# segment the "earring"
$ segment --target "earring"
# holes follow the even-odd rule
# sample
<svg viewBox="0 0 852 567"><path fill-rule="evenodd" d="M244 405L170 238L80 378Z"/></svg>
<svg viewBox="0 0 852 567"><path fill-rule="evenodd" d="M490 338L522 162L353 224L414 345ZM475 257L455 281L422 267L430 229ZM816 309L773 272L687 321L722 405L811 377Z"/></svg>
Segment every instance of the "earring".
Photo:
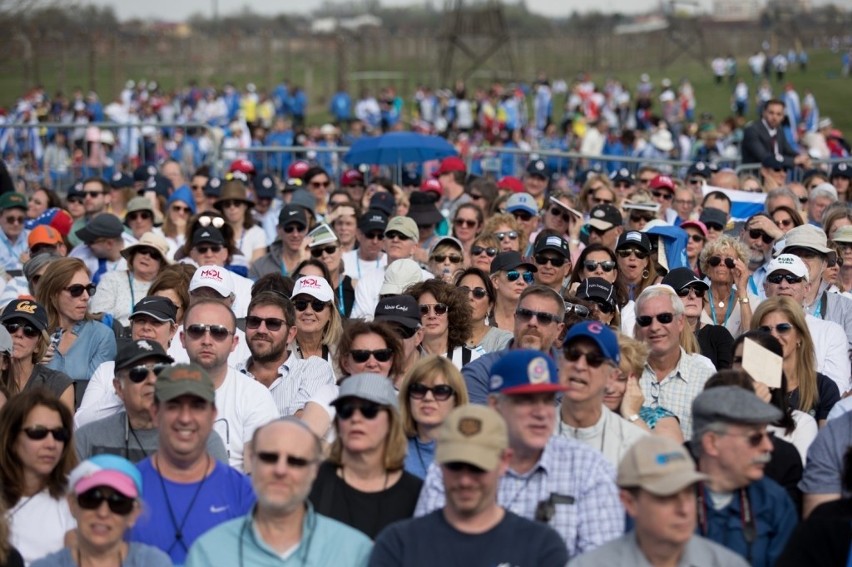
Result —
<svg viewBox="0 0 852 567"><path fill-rule="evenodd" d="M646 268L644 271L643 269L642 276L643 280L648 278L649 276L649 272Z"/></svg>

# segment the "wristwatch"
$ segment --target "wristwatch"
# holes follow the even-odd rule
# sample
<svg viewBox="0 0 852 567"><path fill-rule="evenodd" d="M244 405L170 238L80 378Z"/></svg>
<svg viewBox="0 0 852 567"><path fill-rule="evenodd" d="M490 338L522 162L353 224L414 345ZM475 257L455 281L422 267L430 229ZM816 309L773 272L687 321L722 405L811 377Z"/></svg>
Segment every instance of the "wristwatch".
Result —
<svg viewBox="0 0 852 567"><path fill-rule="evenodd" d="M748 296L744 297L737 300L742 304L749 304L750 302Z"/></svg>
<svg viewBox="0 0 852 567"><path fill-rule="evenodd" d="M632 423L634 423L640 419L640 417L638 414L634 414L626 419Z"/></svg>

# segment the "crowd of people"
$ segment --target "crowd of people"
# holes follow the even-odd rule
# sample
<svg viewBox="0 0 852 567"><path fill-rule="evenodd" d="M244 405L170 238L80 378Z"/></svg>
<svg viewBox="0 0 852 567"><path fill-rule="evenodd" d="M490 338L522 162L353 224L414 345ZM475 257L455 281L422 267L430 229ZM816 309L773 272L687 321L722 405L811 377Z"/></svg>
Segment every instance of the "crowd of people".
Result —
<svg viewBox="0 0 852 567"><path fill-rule="evenodd" d="M852 414L852 209L848 205L852 162L819 169L782 135L785 101L771 98L743 133L742 146L761 167L748 177L711 162L695 161L680 178L654 166L587 173L578 192L560 182L547 159L530 159L520 177L478 175L459 155L445 158L416 186L348 168L338 175L318 161L294 161L280 175L235 158L223 177L172 158L74 182L62 196L46 185L0 192L0 446L0 486L5 513L0 516L0 565L435 565L845 565L849 558ZM791 180L794 168L806 170L801 182Z"/></svg>

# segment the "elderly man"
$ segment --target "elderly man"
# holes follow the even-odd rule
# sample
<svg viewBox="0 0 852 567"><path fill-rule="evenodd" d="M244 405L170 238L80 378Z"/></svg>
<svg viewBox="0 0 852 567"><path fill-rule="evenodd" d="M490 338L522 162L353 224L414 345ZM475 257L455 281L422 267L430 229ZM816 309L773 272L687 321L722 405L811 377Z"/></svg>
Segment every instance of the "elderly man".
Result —
<svg viewBox="0 0 852 567"><path fill-rule="evenodd" d="M614 482L614 469L598 451L574 440L552 435L556 425L555 395L566 388L558 383L557 367L550 357L537 350L519 349L506 352L491 368L489 406L496 410L507 422L511 455L508 468L499 485L498 501L505 509L530 520L535 519L551 525L564 540L570 558L596 547L622 534L624 529L623 510L619 502ZM439 466L434 462L429 468L415 512L415 516L421 516L443 507L447 503Z"/></svg>
<svg viewBox="0 0 852 567"><path fill-rule="evenodd" d="M639 420L639 415L621 417L608 409L603 402L608 387L616 378L621 360L617 336L611 329L599 321L583 321L571 327L564 340L560 374L560 381L566 388L560 406L560 418L557 424L556 434L580 441L599 451L613 466L617 466L622 457L633 444L646 435L645 431L633 423Z"/></svg>
<svg viewBox="0 0 852 567"><path fill-rule="evenodd" d="M351 527L316 513L307 498L323 457L320 440L299 419L287 417L272 422L256 430L252 443L252 485L257 495L257 503L250 513L215 527L197 540L187 556L186 567L207 567L213 565L251 566L326 565L359 567L367 564L372 544L366 536Z"/></svg>
<svg viewBox="0 0 852 567"><path fill-rule="evenodd" d="M498 501L499 480L508 470L511 460L506 422L495 410L483 406L467 405L456 408L448 415L438 433L435 462L439 464L446 497L445 505L425 516L391 525L378 536L370 561L371 567L423 566L444 565L527 565L563 567L568 561L567 549L558 534L550 527L519 516L505 509Z"/></svg>
<svg viewBox="0 0 852 567"><path fill-rule="evenodd" d="M561 294L565 280L571 272L572 266L570 250L567 240L553 231L543 230L539 235L534 244L532 257L537 269L535 276L535 283L549 287Z"/></svg>
<svg viewBox="0 0 852 567"><path fill-rule="evenodd" d="M784 233L778 227L767 213L758 213L747 220L743 226L740 238L746 246L749 252L748 267L750 274L748 285L748 292L762 299L766 297L763 288L763 283L767 274L767 266L771 257L774 242L784 237Z"/></svg>
<svg viewBox="0 0 852 567"><path fill-rule="evenodd" d="M695 492L698 483L707 480L708 476L697 472L688 452L674 440L658 436L647 436L633 445L620 462L617 479L622 502L635 527L632 531L578 558L572 563L572 567L595 567L599 566L640 567L650 565L679 565L725 567L747 567L748 563L739 555L696 533L697 515Z"/></svg>
<svg viewBox="0 0 852 567"><path fill-rule="evenodd" d="M698 529L700 534L738 553L756 567L773 567L796 525L798 517L794 504L784 489L764 475L764 468L770 460L773 445L766 426L782 417L781 411L759 399L755 394L737 386L719 386L705 391L695 399L693 405L694 433L691 438L691 447L697 456L698 470L709 477L697 489Z"/></svg>
<svg viewBox="0 0 852 567"><path fill-rule="evenodd" d="M639 383L648 405L653 408L661 407L670 411L678 418L684 437L688 439L692 433L692 422L691 407L693 401L703 389L705 383L715 370L709 360L697 354L688 354L679 343L685 322L683 302L670 286L654 285L645 289L636 300L636 337L649 346L649 356Z"/></svg>
<svg viewBox="0 0 852 567"><path fill-rule="evenodd" d="M806 210L809 223L816 226L821 227L824 214L827 208L839 200L836 189L829 183L821 183L812 189L810 192Z"/></svg>

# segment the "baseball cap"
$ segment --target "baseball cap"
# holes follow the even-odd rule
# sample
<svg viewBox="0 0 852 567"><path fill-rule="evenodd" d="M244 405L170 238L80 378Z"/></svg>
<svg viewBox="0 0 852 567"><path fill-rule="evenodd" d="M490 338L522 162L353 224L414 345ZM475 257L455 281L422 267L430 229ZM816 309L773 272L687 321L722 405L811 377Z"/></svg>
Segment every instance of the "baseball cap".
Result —
<svg viewBox="0 0 852 567"><path fill-rule="evenodd" d="M696 483L708 479L707 475L696 471L695 463L685 448L679 443L669 438L656 435L646 435L633 444L621 459L618 469L616 483L620 488L640 488L658 496L671 496Z"/></svg>
<svg viewBox="0 0 852 567"><path fill-rule="evenodd" d="M419 306L417 301L413 296L404 294L382 298L380 299L375 310L374 317L374 321L383 322L397 323L408 329L417 329L421 322Z"/></svg>
<svg viewBox="0 0 852 567"><path fill-rule="evenodd" d="M324 278L316 276L303 276L296 281L291 295L291 299L303 294L308 295L320 301L329 302L333 300L334 296L332 288Z"/></svg>
<svg viewBox="0 0 852 567"><path fill-rule="evenodd" d="M650 253L652 247L649 237L644 232L634 231L630 231L624 233L619 236L615 250L630 247L638 247L648 253Z"/></svg>
<svg viewBox="0 0 852 567"><path fill-rule="evenodd" d="M803 248L813 250L822 254L827 254L832 251L827 245L827 238L825 233L818 227L808 224L795 227L786 233L782 254L794 248Z"/></svg>
<svg viewBox="0 0 852 567"><path fill-rule="evenodd" d="M605 358L619 364L620 362L620 351L617 338L615 332L611 330L609 326L599 321L583 321L572 326L567 333L563 342L563 347L565 347L575 340L580 338L584 338L590 340L595 343Z"/></svg>
<svg viewBox="0 0 852 567"><path fill-rule="evenodd" d="M443 187L437 179L433 178L428 178L423 181L420 187L420 192L431 192L435 194L440 198L443 194Z"/></svg>
<svg viewBox="0 0 852 567"><path fill-rule="evenodd" d="M837 177L841 177L849 179L852 179L852 165L845 163L837 163L832 169L830 175L830 179Z"/></svg>
<svg viewBox="0 0 852 567"><path fill-rule="evenodd" d="M506 211L510 213L518 211L524 211L534 216L538 214L539 210L535 200L529 193L519 192L510 196L506 203Z"/></svg>
<svg viewBox="0 0 852 567"><path fill-rule="evenodd" d="M138 315L146 315L158 321L163 322L167 321L176 322L177 314L177 307L169 298L158 296L147 296L138 301L134 307L132 314L129 317L131 320Z"/></svg>
<svg viewBox="0 0 852 567"><path fill-rule="evenodd" d="M835 230L831 236L832 240L836 243L852 243L852 226L844 226Z"/></svg>
<svg viewBox="0 0 852 567"><path fill-rule="evenodd" d="M568 244L566 240L560 236L556 235L543 235L536 239L534 247L534 254L538 254L547 251L553 251L566 258L570 258L570 252Z"/></svg>
<svg viewBox="0 0 852 567"><path fill-rule="evenodd" d="M414 219L403 216L396 216L390 219L385 230L385 235L394 231L399 232L410 239L417 241L419 238L419 230Z"/></svg>
<svg viewBox="0 0 852 567"><path fill-rule="evenodd" d="M781 254L769 262L766 271L767 277L777 271L787 271L798 277L802 278L806 281L809 281L809 271L803 260L797 256L792 254Z"/></svg>
<svg viewBox="0 0 852 567"><path fill-rule="evenodd" d="M381 211L375 210L369 210L360 217L358 224L358 228L362 233L367 234L373 231L379 231L384 232L388 223L388 218L386 214Z"/></svg>
<svg viewBox="0 0 852 567"><path fill-rule="evenodd" d="M38 225L28 234L28 247L31 249L38 245L46 245L55 246L64 242L63 238L59 231L52 227L47 225Z"/></svg>
<svg viewBox="0 0 852 567"><path fill-rule="evenodd" d="M253 174L256 172L255 166L249 161L245 159L240 158L235 160L231 163L229 167L228 172L232 173L238 171L248 175Z"/></svg>
<svg viewBox="0 0 852 567"><path fill-rule="evenodd" d="M157 168L153 165L149 164L147 165L141 165L134 169L132 177L135 182L142 182L147 181L149 177L157 174Z"/></svg>
<svg viewBox="0 0 852 567"><path fill-rule="evenodd" d="M294 206L300 206L310 212L311 216L315 213L316 205L316 199L313 194L304 189L299 189L292 192L289 205Z"/></svg>
<svg viewBox="0 0 852 567"><path fill-rule="evenodd" d="M418 263L411 259L400 259L391 263L386 269L382 285L379 292L379 296L386 295L396 295L403 294L410 285L423 281L423 273Z"/></svg>
<svg viewBox="0 0 852 567"><path fill-rule="evenodd" d="M359 171L355 169L348 169L341 174L340 180L340 184L342 187L353 186L360 186L364 184L364 178L363 174Z"/></svg>
<svg viewBox="0 0 852 567"><path fill-rule="evenodd" d="M649 183L649 189L666 189L670 191L674 192L675 188L675 185L671 177L664 175L656 175Z"/></svg>
<svg viewBox="0 0 852 567"><path fill-rule="evenodd" d="M193 234L192 245L193 246L203 243L215 244L225 246L225 240L220 230L212 226L198 228Z"/></svg>
<svg viewBox="0 0 852 567"><path fill-rule="evenodd" d="M379 191L372 196L369 202L368 210L378 210L383 212L390 217L393 215L396 210L396 203L394 195L385 191Z"/></svg>
<svg viewBox="0 0 852 567"><path fill-rule="evenodd" d="M681 223L680 227L684 229L691 226L697 228L702 234L706 239L707 235L707 227L702 221L698 220L688 220Z"/></svg>
<svg viewBox="0 0 852 567"><path fill-rule="evenodd" d="M592 277L581 281L578 287L575 291L575 296L580 299L590 300L600 304L604 303L614 310L616 306L615 293L613 285L605 279L597 277Z"/></svg>
<svg viewBox="0 0 852 567"><path fill-rule="evenodd" d="M631 185L635 184L635 180L629 169L625 168L621 168L617 170L612 172L609 177L613 184L620 182L625 182Z"/></svg>
<svg viewBox="0 0 852 567"><path fill-rule="evenodd" d="M215 387L208 373L201 366L191 363L168 366L159 373L155 386L156 398L161 401L169 401L184 395L192 395L211 403L215 403Z"/></svg>
<svg viewBox="0 0 852 567"><path fill-rule="evenodd" d="M200 288L205 287L211 288L224 298L230 297L234 293L235 287L233 278L231 272L225 268L213 265L206 265L197 268L189 284L189 291L190 293Z"/></svg>
<svg viewBox="0 0 852 567"><path fill-rule="evenodd" d="M538 176L546 179L550 179L552 172L544 159L536 159L530 161L527 165L525 174Z"/></svg>
<svg viewBox="0 0 852 567"><path fill-rule="evenodd" d="M519 267L524 267L533 273L538 271L536 266L531 263L524 260L519 252L515 251L505 251L497 254L492 261L490 271L491 275L501 271L507 271L515 269Z"/></svg>
<svg viewBox="0 0 852 567"><path fill-rule="evenodd" d="M539 351L528 349L514 349L508 351L499 358L492 367L489 385L490 392L510 395L519 394L558 392L567 390L559 382L558 370L554 361L550 356Z"/></svg>
<svg viewBox="0 0 852 567"><path fill-rule="evenodd" d="M699 162L694 163L688 168L687 173L687 177L694 176L699 176L705 179L709 179L712 173L710 168L703 162L699 161Z"/></svg>
<svg viewBox="0 0 852 567"><path fill-rule="evenodd" d="M684 267L679 267L671 270L665 275L661 282L663 285L667 285L676 291L681 290L689 286L694 286L699 287L705 290L709 289L709 285L702 279L698 277L690 268Z"/></svg>
<svg viewBox="0 0 852 567"><path fill-rule="evenodd" d="M15 192L7 192L0 195L0 211L2 211L13 208L17 208L25 210L28 208L27 199L22 194Z"/></svg>
<svg viewBox="0 0 852 567"><path fill-rule="evenodd" d="M143 486L141 474L135 465L126 459L117 455L109 454L99 454L82 461L71 472L69 478L69 485L76 495L82 494L93 488L101 486L108 487L129 498L139 498L142 494Z"/></svg>
<svg viewBox="0 0 852 567"><path fill-rule="evenodd" d="M361 399L394 408L398 408L398 397L391 380L387 377L376 373L361 373L347 377L340 383L338 397L330 404L336 407L343 399L352 397Z"/></svg>
<svg viewBox="0 0 852 567"><path fill-rule="evenodd" d="M223 182L220 178L214 177L208 178L208 180L203 189L203 194L208 197L218 197L221 193Z"/></svg>
<svg viewBox="0 0 852 567"><path fill-rule="evenodd" d="M711 207L704 207L698 220L708 228L712 225L716 225L722 227L723 230L726 225L728 219L726 213L722 210Z"/></svg>
<svg viewBox="0 0 852 567"><path fill-rule="evenodd" d="M119 238L125 229L119 217L109 213L102 213L95 216L87 225L76 231L76 236L85 243L90 243L100 238Z"/></svg>
<svg viewBox="0 0 852 567"><path fill-rule="evenodd" d="M623 222L623 217L617 208L610 204L602 204L594 207L590 213L590 219L588 223L590 226L599 230L606 231L618 226L622 226Z"/></svg>
<svg viewBox="0 0 852 567"><path fill-rule="evenodd" d="M289 177L282 182L281 192L283 193L294 192L298 190L303 189L305 185L304 181L300 178L296 177Z"/></svg>
<svg viewBox="0 0 852 567"><path fill-rule="evenodd" d="M497 470L502 453L508 446L508 433L506 423L502 416L493 409L483 405L466 404L453 409L447 416L438 431L435 455L435 461L439 464L458 462L472 465L486 471Z"/></svg>
<svg viewBox="0 0 852 567"><path fill-rule="evenodd" d="M275 181L271 174L265 173L261 173L255 177L252 183L254 188L255 196L259 199L274 199L276 192Z"/></svg>
<svg viewBox="0 0 852 567"><path fill-rule="evenodd" d="M700 432L707 424L715 422L722 422L738 424L751 424L760 425L772 423L781 418L783 414L780 410L773 406L764 402L753 393L738 386L719 386L705 390L695 398L692 404L693 424L693 431Z"/></svg>
<svg viewBox="0 0 852 567"><path fill-rule="evenodd" d="M505 176L498 181L497 185L498 189L502 189L510 191L514 193L519 193L524 191L524 186L522 181L516 177L512 176Z"/></svg>
<svg viewBox="0 0 852 567"><path fill-rule="evenodd" d="M0 322L4 322L13 319L22 319L30 323L41 331L45 331L48 326L48 317L45 309L42 305L35 301L30 299L18 299L10 302L4 309L0 318Z"/></svg>
<svg viewBox="0 0 852 567"><path fill-rule="evenodd" d="M294 162L288 167L287 174L287 178L294 178L301 179L307 172L311 166L307 161L299 160Z"/></svg>
<svg viewBox="0 0 852 567"><path fill-rule="evenodd" d="M444 236L436 240L434 244L430 248L429 255L430 253L430 257L438 247L442 245L448 245L453 247L457 249L461 252L465 251L464 250L463 244L456 238L452 236Z"/></svg>
<svg viewBox="0 0 852 567"><path fill-rule="evenodd" d="M435 201L431 195L423 192L415 192L410 195L410 205L408 215L415 222L417 226L425 226L436 225L443 221L444 217L435 205Z"/></svg>
<svg viewBox="0 0 852 567"><path fill-rule="evenodd" d="M133 177L123 172L117 171L112 176L109 183L113 189L121 189L133 187L134 183Z"/></svg>
<svg viewBox="0 0 852 567"><path fill-rule="evenodd" d="M287 204L281 210L279 214L278 225L283 228L291 224L298 224L304 227L307 227L307 210L299 205Z"/></svg>
<svg viewBox="0 0 852 567"><path fill-rule="evenodd" d="M433 177L438 177L445 173L457 171L465 172L467 171L465 163L460 157L454 156L446 157L441 161L438 169L432 173Z"/></svg>
<svg viewBox="0 0 852 567"><path fill-rule="evenodd" d="M777 170L787 169L787 168L781 155L770 153L761 161L761 166L767 168Z"/></svg>
<svg viewBox="0 0 852 567"><path fill-rule="evenodd" d="M117 346L117 353L115 361L115 370L120 370L131 367L142 360L153 358L160 362L170 364L174 362L173 358L169 356L158 342L145 339L135 340L123 339L119 339Z"/></svg>

